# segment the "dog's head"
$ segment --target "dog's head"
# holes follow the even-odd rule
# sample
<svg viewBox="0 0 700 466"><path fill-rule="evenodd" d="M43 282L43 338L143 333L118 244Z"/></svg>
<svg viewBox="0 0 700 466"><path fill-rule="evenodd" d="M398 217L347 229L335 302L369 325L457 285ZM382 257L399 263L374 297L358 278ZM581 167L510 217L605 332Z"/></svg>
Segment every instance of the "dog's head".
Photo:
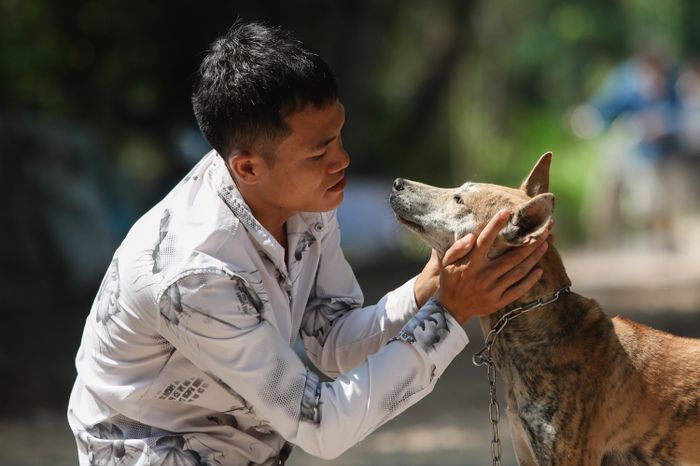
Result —
<svg viewBox="0 0 700 466"><path fill-rule="evenodd" d="M514 189L496 185L468 182L459 187L451 189L438 188L420 183L401 179L395 180L390 199L391 206L400 222L414 232L442 256L454 241L468 234L480 231L496 213L503 209L511 211L511 218L507 226L502 229L488 256L495 257L510 248L529 243L545 232L552 217L555 197L549 191L549 171L552 155L549 151L541 157L519 189Z"/></svg>

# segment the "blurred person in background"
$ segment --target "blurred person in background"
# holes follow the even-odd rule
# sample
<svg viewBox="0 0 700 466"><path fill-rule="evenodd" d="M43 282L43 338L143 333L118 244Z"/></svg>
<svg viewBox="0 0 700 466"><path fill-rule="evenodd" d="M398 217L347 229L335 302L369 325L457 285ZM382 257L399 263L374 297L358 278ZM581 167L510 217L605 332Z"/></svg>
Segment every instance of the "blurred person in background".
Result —
<svg viewBox="0 0 700 466"><path fill-rule="evenodd" d="M697 201L700 197L700 146L700 58L694 57L686 62L681 68L676 88L680 105L680 111L678 119L678 136L679 154L678 163L672 166L673 182L667 187L673 191L675 208L683 214L685 219L695 223L695 228L699 227L700 207ZM684 232L688 225L683 225Z"/></svg>
<svg viewBox="0 0 700 466"><path fill-rule="evenodd" d="M672 198L667 189L669 163L679 152L678 135L679 101L676 90L677 68L660 42L648 42L631 58L614 67L609 73L588 104L580 107L573 113L572 126L578 136L591 137L598 135L605 129L611 129L601 147L602 169L591 181L588 188L590 218L586 219L591 228L591 239L598 245L618 245L629 242L630 234L636 229L642 232L642 238L654 248L675 249L672 218L673 212Z"/></svg>
<svg viewBox="0 0 700 466"><path fill-rule="evenodd" d="M340 248L340 233L335 210L342 201L349 156L343 149L341 131L346 117L331 70L324 61L283 30L238 22L227 34L214 42L202 63L193 98L194 111L202 133L215 150L204 156L170 193L134 225L114 255L88 317L76 359L78 373L68 407L68 419L77 441L80 464L284 464L294 444L321 458L334 458L429 393L446 367L468 342L462 326L470 316L490 314L521 296L538 280L541 272L532 269L547 247L541 241L491 260L485 255L509 216L498 214L476 240L472 235L456 242L441 261L435 252L421 273L371 306L363 307L363 295ZM334 381L325 382L302 362L291 346L299 333L310 360Z"/></svg>

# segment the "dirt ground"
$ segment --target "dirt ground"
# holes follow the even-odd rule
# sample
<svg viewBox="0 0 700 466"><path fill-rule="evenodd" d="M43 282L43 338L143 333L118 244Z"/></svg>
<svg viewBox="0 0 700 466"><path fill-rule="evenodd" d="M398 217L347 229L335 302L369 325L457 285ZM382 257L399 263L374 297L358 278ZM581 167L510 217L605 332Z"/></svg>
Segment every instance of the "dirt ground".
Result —
<svg viewBox="0 0 700 466"><path fill-rule="evenodd" d="M485 369L474 367L471 362L471 355L481 347L484 338L475 320L469 324L467 330L471 343L442 376L433 393L344 454L341 458L328 462L311 457L299 449L295 450L288 464L295 466L318 466L323 465L346 466L375 465L390 466L457 465L466 466L490 464L490 426L487 407L488 395ZM611 254L583 252L562 254L577 291L600 300L610 314L619 313L643 323L684 336L700 336L700 251L694 249L668 254ZM26 418L0 420L0 466L70 465L76 464L75 446L63 413L41 411ZM388 283L407 278L417 267L401 267L400 273L385 268L358 272L358 278L363 285L368 302L377 298L381 289L388 290ZM504 465L516 465L507 426L502 422L500 430L503 446Z"/></svg>

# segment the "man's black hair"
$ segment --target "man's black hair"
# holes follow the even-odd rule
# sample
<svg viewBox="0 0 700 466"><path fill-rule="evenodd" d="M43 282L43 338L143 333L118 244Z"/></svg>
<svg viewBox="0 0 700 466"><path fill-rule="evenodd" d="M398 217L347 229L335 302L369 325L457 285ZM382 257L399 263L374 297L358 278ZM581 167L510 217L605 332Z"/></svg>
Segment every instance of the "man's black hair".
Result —
<svg viewBox="0 0 700 466"><path fill-rule="evenodd" d="M332 71L320 56L308 49L287 31L255 23L245 23L238 20L225 35L212 44L199 69L199 79L192 96L193 110L199 126L205 138L220 155L226 159L233 151L256 149L270 164L275 157L265 150L266 144L287 133L289 129L283 118L309 104L321 107L337 100L337 85Z"/></svg>

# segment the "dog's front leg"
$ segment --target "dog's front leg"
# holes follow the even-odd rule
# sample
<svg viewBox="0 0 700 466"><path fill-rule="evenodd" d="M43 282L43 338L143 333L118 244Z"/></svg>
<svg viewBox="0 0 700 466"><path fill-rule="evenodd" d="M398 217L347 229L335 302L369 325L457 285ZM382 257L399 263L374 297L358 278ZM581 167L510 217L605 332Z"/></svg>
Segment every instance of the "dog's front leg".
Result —
<svg viewBox="0 0 700 466"><path fill-rule="evenodd" d="M512 439L517 461L520 466L538 466L536 459L528 441L528 438L521 423L517 421L513 422L513 420L518 420L518 414L509 407L508 410L507 408Z"/></svg>
<svg viewBox="0 0 700 466"><path fill-rule="evenodd" d="M541 407L533 410L533 403L522 407L520 412L508 407L508 414L512 437L517 460L520 466L601 466L602 457L599 453L600 449L588 439L582 439L567 431L566 427L558 426L544 420L543 417L535 414L541 412ZM586 449L577 448L576 445L587 445Z"/></svg>

